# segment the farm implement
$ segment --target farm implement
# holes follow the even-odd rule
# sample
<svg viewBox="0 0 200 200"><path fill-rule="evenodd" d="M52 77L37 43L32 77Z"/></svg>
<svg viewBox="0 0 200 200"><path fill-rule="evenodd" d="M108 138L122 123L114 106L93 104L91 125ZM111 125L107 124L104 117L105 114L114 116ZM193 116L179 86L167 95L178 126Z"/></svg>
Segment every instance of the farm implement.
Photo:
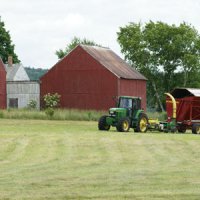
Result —
<svg viewBox="0 0 200 200"><path fill-rule="evenodd" d="M133 128L135 132L146 132L147 130L148 118L144 111L144 110L141 109L141 98L137 97L121 96L118 100L117 104L117 108L110 108L109 111L109 115L107 116L102 116L99 120L98 126L99 130L109 130L111 126L112 126L116 127L117 131L122 132L128 132L130 128Z"/></svg>
<svg viewBox="0 0 200 200"><path fill-rule="evenodd" d="M173 132L185 133L187 129L191 129L193 134L200 134L200 90L196 89L182 88L177 88L170 93L166 93L166 105L167 117L166 121L160 121L157 119L149 119L147 115L141 107L141 98L138 97L122 96L118 98L117 107L109 109L109 115L102 116L99 120L98 125L99 130L103 130L108 131L111 126L116 127L117 131L122 132L128 132L130 128L133 128L135 132L141 132L152 131L170 132L175 133Z"/></svg>

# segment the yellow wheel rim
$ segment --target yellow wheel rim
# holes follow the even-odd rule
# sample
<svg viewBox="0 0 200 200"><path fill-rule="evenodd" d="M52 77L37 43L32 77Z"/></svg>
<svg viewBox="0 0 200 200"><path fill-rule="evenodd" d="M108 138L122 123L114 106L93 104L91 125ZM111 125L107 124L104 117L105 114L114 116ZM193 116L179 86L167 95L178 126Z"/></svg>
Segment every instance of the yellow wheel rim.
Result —
<svg viewBox="0 0 200 200"><path fill-rule="evenodd" d="M124 131L127 131L129 126L129 125L128 121L124 121L123 123L123 127Z"/></svg>
<svg viewBox="0 0 200 200"><path fill-rule="evenodd" d="M147 119L145 118L141 118L139 126L140 126L140 128L141 132L145 132L146 131L147 123Z"/></svg>
<svg viewBox="0 0 200 200"><path fill-rule="evenodd" d="M196 133L199 134L200 134L200 127L199 125L196 129Z"/></svg>

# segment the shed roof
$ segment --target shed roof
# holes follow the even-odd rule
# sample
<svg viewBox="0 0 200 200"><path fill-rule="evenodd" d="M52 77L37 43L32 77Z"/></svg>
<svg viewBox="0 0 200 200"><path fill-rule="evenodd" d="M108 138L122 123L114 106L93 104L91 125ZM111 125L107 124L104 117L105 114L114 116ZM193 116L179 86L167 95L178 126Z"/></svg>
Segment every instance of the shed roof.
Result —
<svg viewBox="0 0 200 200"><path fill-rule="evenodd" d="M8 66L8 64L5 64L5 69L7 73L7 80L10 81L14 79L15 75L17 72L20 66L19 64L15 64L14 66Z"/></svg>
<svg viewBox="0 0 200 200"><path fill-rule="evenodd" d="M190 96L200 97L200 89L194 88L175 88L171 93L174 98L182 98Z"/></svg>
<svg viewBox="0 0 200 200"><path fill-rule="evenodd" d="M80 46L96 60L102 65L118 77L121 78L128 79L147 80L144 76L128 64L115 53L111 50L108 48L94 46L80 45L78 46Z"/></svg>
<svg viewBox="0 0 200 200"><path fill-rule="evenodd" d="M26 80L30 80L23 66L21 65L23 64L18 63L20 64L14 64L11 66L10 66L7 64L3 65L5 66L6 73L7 71L6 80L9 81L14 81L16 80L21 81Z"/></svg>

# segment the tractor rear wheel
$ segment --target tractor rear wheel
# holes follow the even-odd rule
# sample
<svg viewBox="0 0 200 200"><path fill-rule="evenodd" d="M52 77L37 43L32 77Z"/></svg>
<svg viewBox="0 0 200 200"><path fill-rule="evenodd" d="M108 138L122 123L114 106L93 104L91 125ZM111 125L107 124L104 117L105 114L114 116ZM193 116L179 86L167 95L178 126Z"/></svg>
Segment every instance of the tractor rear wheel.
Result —
<svg viewBox="0 0 200 200"><path fill-rule="evenodd" d="M100 118L98 122L98 129L100 130L104 130L108 131L110 128L110 124L109 126L106 122L106 117L108 116L104 116L100 117Z"/></svg>
<svg viewBox="0 0 200 200"><path fill-rule="evenodd" d="M192 127L192 133L195 134L200 134L200 124L193 124Z"/></svg>
<svg viewBox="0 0 200 200"><path fill-rule="evenodd" d="M136 129L136 132L146 132L148 127L148 118L146 114L145 113L141 113L139 116Z"/></svg>
<svg viewBox="0 0 200 200"><path fill-rule="evenodd" d="M129 118L125 117L127 118L121 118L118 123L116 127L117 131L122 132L128 132L130 128L130 122Z"/></svg>

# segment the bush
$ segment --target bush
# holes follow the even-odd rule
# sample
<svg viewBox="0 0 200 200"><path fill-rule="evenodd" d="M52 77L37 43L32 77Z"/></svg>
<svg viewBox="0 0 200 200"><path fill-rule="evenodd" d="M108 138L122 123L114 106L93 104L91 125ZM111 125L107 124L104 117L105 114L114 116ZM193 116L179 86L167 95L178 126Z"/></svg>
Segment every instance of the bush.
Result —
<svg viewBox="0 0 200 200"><path fill-rule="evenodd" d="M27 106L29 110L30 109L36 109L37 107L37 101L35 100L30 100Z"/></svg>
<svg viewBox="0 0 200 200"><path fill-rule="evenodd" d="M49 94L44 95L43 99L44 99L46 109L47 108L55 108L59 105L60 99L61 96L57 93L53 94L47 93Z"/></svg>
<svg viewBox="0 0 200 200"><path fill-rule="evenodd" d="M62 97L57 93L53 94L47 93L49 94L44 95L43 99L44 99L46 111L45 112L48 117L52 118L54 114L54 107L55 109L58 105L60 101L60 97Z"/></svg>

